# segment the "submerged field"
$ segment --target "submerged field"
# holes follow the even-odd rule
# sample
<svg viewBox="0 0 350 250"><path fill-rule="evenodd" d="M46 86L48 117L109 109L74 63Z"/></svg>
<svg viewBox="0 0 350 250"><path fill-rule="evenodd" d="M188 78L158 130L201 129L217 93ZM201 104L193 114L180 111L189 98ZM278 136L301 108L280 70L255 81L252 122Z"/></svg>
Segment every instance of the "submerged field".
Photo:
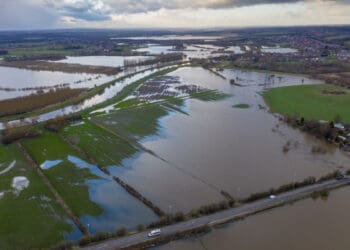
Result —
<svg viewBox="0 0 350 250"><path fill-rule="evenodd" d="M259 94L265 87L290 85L300 82L311 83L311 79L295 76L285 76L271 77L269 73L234 70L226 70L222 72L226 79L200 67L175 68L131 81L114 96L94 108L84 110L82 119L71 123L57 132L49 132L39 126L43 133L40 137L20 141L34 162L72 212L84 229L91 234L101 231L114 232L122 226L134 231L140 223L145 226L159 220L159 214L148 204L142 202L142 197L160 209L162 213L188 212L201 206L225 200L224 191L236 198L243 198L251 194L310 176L320 176L332 170L346 167L345 163L348 159L338 151L325 146L325 155L310 155L315 141L282 124L262 107L265 103ZM47 238L34 241L32 245L19 242L17 247L46 247L65 239L78 239L82 234L62 206L56 203L54 197L31 165L23 163L27 170L13 168L4 174L4 190L15 176L26 176L31 184L19 194L30 191L25 200L15 200L24 206L27 214L34 214L33 218L18 216L18 223L25 222L29 226L37 225L47 230ZM16 166L26 161L15 145L0 148L0 173L16 159ZM30 198L43 195L50 198L44 198L39 202L51 202L46 225L38 223L42 208L31 208L26 202L35 202ZM141 198L117 182L116 177L137 191ZM0 231L0 239L14 244L12 238L6 238L6 231ZM287 155L281 151L286 142L293 146ZM11 217L3 218L3 225L12 223ZM233 87L230 83L230 78L235 79L239 85ZM7 192L0 202L0 210L7 198ZM253 148L255 157L249 157ZM259 82L269 80L262 86Z"/></svg>
<svg viewBox="0 0 350 250"><path fill-rule="evenodd" d="M271 111L285 115L298 115L307 119L320 119L330 121L336 117L340 117L340 120L347 123L350 123L350 109L348 108L350 105L350 90L336 86L320 84L321 85L313 85L293 86L269 89L263 96L266 102L270 107Z"/></svg>

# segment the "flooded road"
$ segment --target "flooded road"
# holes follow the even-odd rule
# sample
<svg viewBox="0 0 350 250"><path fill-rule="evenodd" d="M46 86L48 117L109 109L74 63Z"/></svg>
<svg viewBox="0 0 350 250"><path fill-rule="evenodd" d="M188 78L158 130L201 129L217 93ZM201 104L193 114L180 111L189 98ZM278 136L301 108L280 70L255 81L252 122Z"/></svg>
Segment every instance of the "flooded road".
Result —
<svg viewBox="0 0 350 250"><path fill-rule="evenodd" d="M248 250L262 249L277 250L308 250L312 249L323 250L335 249L340 250L346 250L349 248L350 240L347 233L350 225L348 218L348 212L350 208L350 204L349 200L350 190L347 186L338 190L332 191L326 201L320 199L316 200L309 199L301 201L257 215L242 220L213 230L210 233L193 238L170 243L155 249L164 250L191 250L199 250L206 249L210 250L219 249L227 250L231 249Z"/></svg>

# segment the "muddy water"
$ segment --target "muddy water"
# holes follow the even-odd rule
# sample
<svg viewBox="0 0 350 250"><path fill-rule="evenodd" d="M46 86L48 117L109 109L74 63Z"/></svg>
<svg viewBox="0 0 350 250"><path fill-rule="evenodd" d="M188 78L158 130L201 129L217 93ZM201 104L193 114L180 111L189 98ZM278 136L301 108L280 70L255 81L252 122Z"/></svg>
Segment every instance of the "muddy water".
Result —
<svg viewBox="0 0 350 250"><path fill-rule="evenodd" d="M349 198L350 192L349 186L332 192L327 200L328 201L307 199L302 201L247 218L245 220L230 224L222 228L214 229L211 233L187 240L173 242L156 249L183 250L197 250L206 249L211 250L218 249L227 250L231 249L248 250L264 249L275 250L328 250L332 249L343 250L349 249L350 239L348 235L350 224L348 213L350 206Z"/></svg>
<svg viewBox="0 0 350 250"><path fill-rule="evenodd" d="M142 61L143 60L152 59L152 57L146 56L81 56L79 57L68 57L65 59L58 61L59 62L73 64L89 65L96 66L121 67L125 66L124 65L124 61L127 60L138 60Z"/></svg>
<svg viewBox="0 0 350 250"><path fill-rule="evenodd" d="M52 87L56 85L65 84L69 84L69 87L74 88L91 88L95 86L110 81L115 77L109 76L93 74L81 73L77 74L69 73L58 72L44 71L34 71L25 69L21 69L6 67L0 67L0 87L14 89L11 91L0 90L0 100L5 99L12 98L20 96L28 95L35 92L35 90L26 90L23 88L46 87Z"/></svg>
<svg viewBox="0 0 350 250"><path fill-rule="evenodd" d="M153 221L157 220L158 218L151 210L138 200L129 194L109 176L105 174L94 165L88 163L74 156L69 156L66 158L78 168L85 169L89 169L91 173L100 178L90 179L86 181L86 185L88 186L90 199L97 204L103 209L103 213L98 216L82 216L80 219L84 226L88 229L90 233L95 233L101 231L105 231L114 232L122 226L134 230L140 224L147 225ZM76 231L66 236L69 238L74 238L77 232Z"/></svg>
<svg viewBox="0 0 350 250"><path fill-rule="evenodd" d="M201 68L184 68L170 74L179 77L184 83L193 84L212 89L218 89L226 93L231 93L232 97L222 101L214 102L206 102L194 99L186 100L184 110L189 114L173 113L160 119L160 133L142 140L143 146L155 152L163 161L142 153L131 159L126 160L123 164L125 168L116 174L121 175L124 180L139 190L143 191L146 196L164 209L185 210L220 199L220 190L224 190L236 197L245 197L252 193L270 189L286 183L303 179L309 176L320 176L339 168L347 167L350 158L344 153L336 149L285 125L259 105L265 105L260 93L264 88L297 84L310 84L319 82L303 77L291 75L281 75L248 71L230 70L222 72L228 79L225 80ZM328 153L315 155L311 153L312 147L321 144ZM240 103L249 104L249 109L232 108L232 106ZM229 80L234 78L244 88L230 85ZM282 149L289 142L291 146L289 153L284 153Z"/></svg>
<svg viewBox="0 0 350 250"><path fill-rule="evenodd" d="M143 71L144 72L137 73L129 77L123 79L106 88L102 93L99 93L92 97L83 101L83 102L52 111L41 115L35 116L35 120L40 122L49 120L58 116L71 114L86 109L103 102L113 97L118 93L126 86L149 75L158 71L159 70L163 70L169 67L165 67L160 69L151 69ZM33 117L22 120L23 121L32 122ZM122 76L125 75L130 74L133 72L124 71ZM20 120L15 120L10 122L15 124L21 122ZM3 129L3 123L0 123L0 130Z"/></svg>

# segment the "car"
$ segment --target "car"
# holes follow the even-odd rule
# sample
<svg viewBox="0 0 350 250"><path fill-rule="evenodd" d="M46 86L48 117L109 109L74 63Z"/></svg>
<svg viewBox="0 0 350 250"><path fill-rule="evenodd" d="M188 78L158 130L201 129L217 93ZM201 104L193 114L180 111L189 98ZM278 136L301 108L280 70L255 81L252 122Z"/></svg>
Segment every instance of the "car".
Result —
<svg viewBox="0 0 350 250"><path fill-rule="evenodd" d="M269 198L271 199L275 199L277 197L274 195L270 195Z"/></svg>
<svg viewBox="0 0 350 250"><path fill-rule="evenodd" d="M336 180L340 180L345 179L345 176L342 174L340 174L336 176Z"/></svg>
<svg viewBox="0 0 350 250"><path fill-rule="evenodd" d="M161 233L161 229L155 229L153 230L148 233L148 237L155 237L160 235Z"/></svg>

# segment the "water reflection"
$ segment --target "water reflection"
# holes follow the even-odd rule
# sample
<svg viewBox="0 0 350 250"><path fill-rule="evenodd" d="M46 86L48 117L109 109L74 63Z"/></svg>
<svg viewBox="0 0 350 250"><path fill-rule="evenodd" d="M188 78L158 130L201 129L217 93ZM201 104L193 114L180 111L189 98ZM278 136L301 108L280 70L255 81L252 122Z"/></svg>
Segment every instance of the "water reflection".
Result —
<svg viewBox="0 0 350 250"><path fill-rule="evenodd" d="M290 85L320 83L318 81L301 76L276 74L260 72L236 70L226 70L222 72L228 79L223 79L201 68L183 68L169 74L180 78L184 84L196 84L204 88L215 89L232 94L231 98L215 102L207 102L194 99L185 100L185 108L187 115L180 112L172 112L159 120L160 130L158 134L147 137L141 141L142 145L166 161L160 160L144 152L123 162L124 169L115 173L137 189L144 190L153 201L164 209L171 207L185 211L220 199L220 191L224 190L230 193L235 197L245 197L251 194L310 176L318 177L337 169L347 167L349 158L344 152L304 134L299 131L287 126L260 106L265 105L260 93L264 88ZM313 145L320 145L326 149L327 154L311 154ZM231 106L240 103L249 103L250 109L238 109ZM283 153L283 147L289 141L293 147L289 153ZM228 81L233 77L244 87L232 86Z"/></svg>
<svg viewBox="0 0 350 250"><path fill-rule="evenodd" d="M68 156L67 160L72 163L78 168L85 169L89 169L91 173L101 178L97 179L90 179L85 182L88 186L90 199L97 204L103 209L103 213L99 216L83 216L80 218L82 223L88 228L90 233L95 233L99 231L108 231L113 232L123 225L129 229L135 229L138 224L142 224L147 225L158 218L153 212L142 203L132 196L130 195L109 176L103 173L97 166L90 164L79 158L72 156Z"/></svg>
<svg viewBox="0 0 350 250"><path fill-rule="evenodd" d="M81 56L79 57L68 57L65 59L58 61L59 62L73 64L89 65L96 66L121 67L125 66L124 65L124 61L127 60L132 60L141 61L151 59L154 57L146 56Z"/></svg>
<svg viewBox="0 0 350 250"><path fill-rule="evenodd" d="M188 240L173 242L156 249L183 250L205 249L212 250L216 249L229 250L233 249L248 250L264 249L275 250L327 250L331 249L344 250L349 249L350 240L348 236L348 229L350 225L348 218L348 212L350 208L349 196L350 191L347 187L343 189L332 191L327 201L319 200L315 201L311 199L300 201L291 205L271 210L267 212L249 217L244 220L229 225L220 229L214 229L211 233Z"/></svg>

